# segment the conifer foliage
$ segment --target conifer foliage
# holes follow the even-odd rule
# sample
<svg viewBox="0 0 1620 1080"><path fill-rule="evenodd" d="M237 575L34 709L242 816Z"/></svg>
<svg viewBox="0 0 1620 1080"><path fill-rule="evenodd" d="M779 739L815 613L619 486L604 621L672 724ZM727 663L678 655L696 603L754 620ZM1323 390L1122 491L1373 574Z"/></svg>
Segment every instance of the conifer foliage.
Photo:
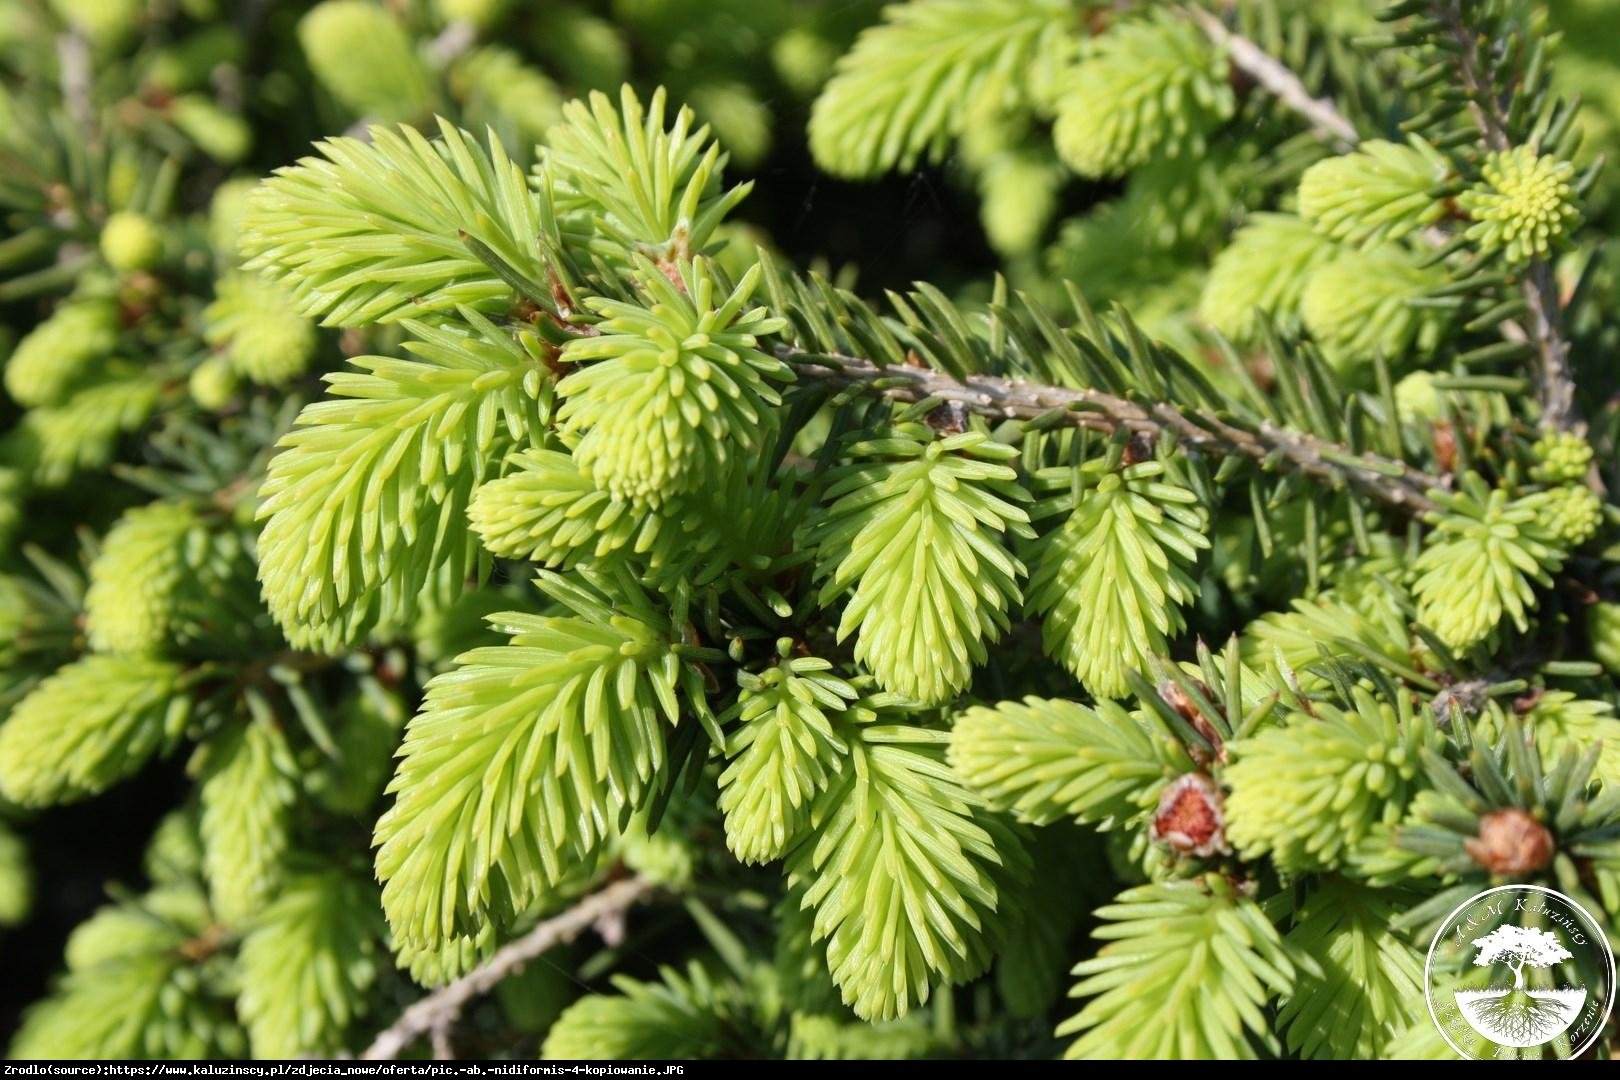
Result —
<svg viewBox="0 0 1620 1080"><path fill-rule="evenodd" d="M242 33L124 0L0 15L0 52L36 101L0 86L1 314L9 327L0 464L0 925L28 917L28 842L50 842L50 812L141 776L182 790L144 850L145 889L123 889L74 931L48 995L28 1008L9 1050L19 1057L396 1056L420 1039L439 1056L1367 1058L1440 1049L1423 1006L1424 950L1445 911L1494 882L1542 882L1620 919L1620 577L1613 257L1597 242L1615 215L1600 150L1619 124L1586 123L1545 12L1510 0L1404 0L1376 14L1355 4L1105 5L1055 0L907 0L889 5L627 4L531 13L503 3L326 1L266 29L316 75L314 152L196 201L254 130L213 88L249 60ZM755 225L736 161L760 161L787 88L799 88L810 156L846 180L932 167L972 180L1003 270L982 285L860 289L853 274L801 270ZM60 35L60 70L14 59L10 35Z"/></svg>

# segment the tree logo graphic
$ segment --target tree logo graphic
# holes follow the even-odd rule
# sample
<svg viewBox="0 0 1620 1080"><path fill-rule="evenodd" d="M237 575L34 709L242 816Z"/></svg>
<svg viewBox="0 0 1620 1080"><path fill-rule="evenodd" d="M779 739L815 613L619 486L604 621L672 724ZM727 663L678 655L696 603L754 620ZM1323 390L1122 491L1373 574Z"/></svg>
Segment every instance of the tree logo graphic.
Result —
<svg viewBox="0 0 1620 1080"><path fill-rule="evenodd" d="M1474 896L1449 915L1430 948L1426 973L1426 989L1431 1015L1451 1047L1468 1058L1516 1058L1579 1057L1598 1037L1612 1008L1615 989L1615 962L1600 924L1574 899L1541 886L1502 886Z"/></svg>
<svg viewBox="0 0 1620 1080"><path fill-rule="evenodd" d="M1464 1015L1476 1030L1499 1044L1521 1047L1540 1045L1565 1032L1578 1015L1587 995L1585 989L1530 990L1525 987L1524 970L1527 965L1534 969L1548 968L1575 957L1553 932L1507 924L1472 942L1480 949L1474 965L1487 968L1503 962L1513 970L1513 987L1454 993Z"/></svg>

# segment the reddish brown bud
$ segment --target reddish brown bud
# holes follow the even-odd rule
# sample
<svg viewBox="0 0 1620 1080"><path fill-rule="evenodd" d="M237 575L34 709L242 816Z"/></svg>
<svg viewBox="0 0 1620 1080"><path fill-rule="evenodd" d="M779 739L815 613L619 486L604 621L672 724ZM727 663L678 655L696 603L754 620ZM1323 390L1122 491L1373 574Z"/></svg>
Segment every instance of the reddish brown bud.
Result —
<svg viewBox="0 0 1620 1080"><path fill-rule="evenodd" d="M1480 818L1477 837L1466 839L1464 846L1469 856L1491 874L1504 877L1519 878L1538 872L1550 864L1556 849L1554 838L1546 826L1524 811L1516 808L1492 811Z"/></svg>
<svg viewBox="0 0 1620 1080"><path fill-rule="evenodd" d="M1432 434L1432 444L1437 464L1442 472L1448 473L1454 471L1457 461L1457 439L1452 424L1442 421L1435 423Z"/></svg>
<svg viewBox="0 0 1620 1080"><path fill-rule="evenodd" d="M1545 693L1545 689L1538 687L1533 687L1525 693L1515 698L1513 704L1515 712L1521 715L1531 712L1537 705Z"/></svg>
<svg viewBox="0 0 1620 1080"><path fill-rule="evenodd" d="M936 431L946 435L960 434L968 429L971 415L965 404L957 401L945 401L925 415L924 422Z"/></svg>
<svg viewBox="0 0 1620 1080"><path fill-rule="evenodd" d="M566 317L572 313L573 307L572 297L566 287L558 276L552 271L550 283L553 303L560 315Z"/></svg>
<svg viewBox="0 0 1620 1080"><path fill-rule="evenodd" d="M1166 679L1160 682L1157 688L1158 695L1201 736L1208 742L1215 752L1214 760L1223 764L1227 761L1227 754L1221 734L1204 714L1190 696L1174 680ZM1190 746L1187 751L1199 765L1208 765L1210 756L1202 747ZM1209 688L1200 681L1195 680L1200 691L1208 699L1210 695Z"/></svg>
<svg viewBox="0 0 1620 1080"><path fill-rule="evenodd" d="M541 360L553 377L560 379L565 376L569 367L561 361L562 350L558 347L549 343L541 342Z"/></svg>
<svg viewBox="0 0 1620 1080"><path fill-rule="evenodd" d="M1134 432L1125 445L1122 457L1122 462L1125 466L1129 466L1154 459L1155 454L1154 443L1144 432Z"/></svg>
<svg viewBox="0 0 1620 1080"><path fill-rule="evenodd" d="M681 273L681 264L679 260L674 258L662 258L657 261L656 266L665 278L680 292L686 293L686 285Z"/></svg>
<svg viewBox="0 0 1620 1080"><path fill-rule="evenodd" d="M194 964L207 959L215 953L226 943L227 935L224 927L215 924L203 929L202 933L181 943L178 948L181 955Z"/></svg>
<svg viewBox="0 0 1620 1080"><path fill-rule="evenodd" d="M1151 838L1166 845L1177 853L1204 857L1231 852L1224 834L1224 802L1219 788L1209 777L1201 773L1189 773L1181 776L1166 787L1160 798L1150 831Z"/></svg>

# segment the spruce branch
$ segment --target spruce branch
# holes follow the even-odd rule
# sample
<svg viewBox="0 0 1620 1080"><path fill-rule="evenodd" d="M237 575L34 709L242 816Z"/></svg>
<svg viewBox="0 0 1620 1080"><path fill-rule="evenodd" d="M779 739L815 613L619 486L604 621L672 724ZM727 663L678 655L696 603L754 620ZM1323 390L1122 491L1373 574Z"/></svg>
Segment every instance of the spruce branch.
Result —
<svg viewBox="0 0 1620 1080"><path fill-rule="evenodd" d="M392 1060L423 1034L430 1036L438 1053L448 1046L448 1033L471 1001L492 991L503 980L519 973L528 963L554 948L570 942L595 925L610 925L632 907L650 897L656 886L640 876L619 880L594 893L559 914L540 923L522 937L500 948L487 962L408 1007L395 1022L379 1034L360 1056L365 1060Z"/></svg>
<svg viewBox="0 0 1620 1080"><path fill-rule="evenodd" d="M1228 28L1219 17L1201 8L1187 7L1186 13L1215 43L1225 48L1232 63L1272 94L1284 105L1308 121L1314 131L1341 152L1352 150L1359 142L1359 136L1354 126L1329 99L1314 97L1295 73L1252 41Z"/></svg>
<svg viewBox="0 0 1620 1080"><path fill-rule="evenodd" d="M1424 513L1438 508L1427 492L1442 486L1441 481L1402 462L1370 453L1355 453L1341 445L1264 420L1253 424L1204 410L1184 409L1165 402L1134 400L1093 389L1057 387L985 375L969 375L960 380L926 367L881 366L863 358L800 349L784 345L776 348L776 356L791 365L801 378L818 380L834 387L879 394L898 402L915 403L930 399L958 405L992 422L1041 420L1045 423L1110 432L1120 428L1153 439L1172 432L1186 449L1221 457L1240 457L1264 468L1284 469L1353 490L1408 513Z"/></svg>
<svg viewBox="0 0 1620 1080"><path fill-rule="evenodd" d="M1504 323L1504 336L1512 340L1528 340L1535 348L1537 359L1536 381L1541 430L1584 433L1585 425L1577 409L1568 345L1563 329L1562 307L1550 265L1544 257L1532 260L1521 275L1520 290L1527 308L1527 326L1511 321ZM1480 49L1480 38L1466 23L1459 0L1449 0L1437 5L1434 13L1454 47L1457 72L1470 103L1470 111L1486 148L1499 153L1514 147L1502 103L1492 88L1496 83L1493 57Z"/></svg>
<svg viewBox="0 0 1620 1080"><path fill-rule="evenodd" d="M1585 426L1576 410L1568 344L1563 331L1561 306L1552 272L1545 259L1533 261L1521 276L1520 287L1527 309L1527 326L1511 320L1502 323L1499 330L1508 341L1532 343L1538 358L1537 385L1543 431L1583 431ZM1284 105L1308 121L1314 131L1344 153L1354 148L1361 142L1354 126L1329 99L1313 97L1299 77L1253 42L1229 29L1219 17L1201 8L1189 7L1185 12L1213 40L1225 47L1233 64L1274 95ZM1488 149L1501 152L1512 147L1501 103L1490 89L1490 58L1480 52L1478 37L1465 24L1458 0L1437 4L1436 17L1444 21L1446 33L1453 43L1460 78L1469 95L1471 112ZM1442 247L1448 238L1431 228L1423 234L1432 243Z"/></svg>
<svg viewBox="0 0 1620 1080"><path fill-rule="evenodd" d="M1446 35L1454 42L1458 73L1469 98L1469 109L1488 149L1503 152L1511 148L1512 141L1508 133L1506 117L1496 96L1490 87L1489 58L1480 52L1478 36L1463 20L1460 0L1448 0L1436 6L1435 16L1444 23Z"/></svg>

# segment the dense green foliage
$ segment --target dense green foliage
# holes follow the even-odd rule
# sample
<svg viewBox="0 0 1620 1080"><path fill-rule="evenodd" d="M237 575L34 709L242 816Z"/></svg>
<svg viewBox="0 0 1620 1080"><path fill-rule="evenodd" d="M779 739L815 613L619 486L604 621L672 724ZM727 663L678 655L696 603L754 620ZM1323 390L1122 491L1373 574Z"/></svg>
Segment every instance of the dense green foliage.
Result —
<svg viewBox="0 0 1620 1080"><path fill-rule="evenodd" d="M657 885L648 907L604 918L431 1033L434 1052L497 1057L1370 1057L1444 1053L1423 1004L1423 952L1444 912L1491 883L1531 880L1577 896L1620 939L1620 489L1614 200L1602 153L1620 142L1620 19L1596 0L1428 0L1180 6L1051 0L906 0L892 5L625 0L596 4L24 0L0 10L0 924L29 926L36 854L58 845L57 823L127 783L153 784L143 867L79 925L9 1045L14 1057L283 1057L358 1053L407 1006L606 885L636 875ZM792 212L748 217L772 184L812 169L851 180L928 169L982 210L942 225L995 251L906 289L863 288L858 267L801 269Z"/></svg>

